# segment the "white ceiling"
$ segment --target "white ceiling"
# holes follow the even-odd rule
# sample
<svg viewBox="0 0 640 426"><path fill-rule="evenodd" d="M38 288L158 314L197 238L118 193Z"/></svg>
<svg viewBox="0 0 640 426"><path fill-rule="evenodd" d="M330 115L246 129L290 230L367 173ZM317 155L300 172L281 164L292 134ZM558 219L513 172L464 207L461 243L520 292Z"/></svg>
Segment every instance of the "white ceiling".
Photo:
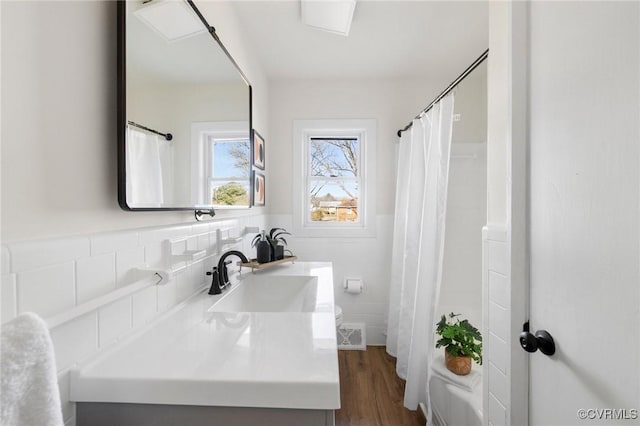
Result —
<svg viewBox="0 0 640 426"><path fill-rule="evenodd" d="M127 78L131 81L143 82L183 83L224 81L229 82L240 82L241 78L235 68L228 60L225 54L206 30L194 36L170 42L138 18L133 12L141 6L142 2L127 2L127 21L126 25L127 37Z"/></svg>
<svg viewBox="0 0 640 426"><path fill-rule="evenodd" d="M343 78L432 78L452 80L488 47L488 3L484 1L405 1L391 0L383 1L361 0L357 2L350 34L346 37L325 32L306 26L300 20L300 1L263 1L237 1L233 3L248 42L254 47L260 61L270 79Z"/></svg>

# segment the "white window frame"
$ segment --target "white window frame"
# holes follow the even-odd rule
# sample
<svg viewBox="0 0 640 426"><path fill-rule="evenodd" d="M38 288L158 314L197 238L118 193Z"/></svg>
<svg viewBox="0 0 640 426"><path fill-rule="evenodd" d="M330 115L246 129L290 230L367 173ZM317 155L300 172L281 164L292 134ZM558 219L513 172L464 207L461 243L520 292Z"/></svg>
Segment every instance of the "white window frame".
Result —
<svg viewBox="0 0 640 426"><path fill-rule="evenodd" d="M252 190L251 185L251 165L249 164L248 172L249 176L245 177L241 176L232 176L214 177L210 172L215 171L213 166L215 159L214 149L216 143L229 143L227 142L239 143L245 141L248 143L249 149L249 163L251 158L251 142L249 138L240 136L235 136L231 137L227 135L213 134L209 134L206 140L207 157L208 161L206 188L207 194L211 194L212 190L212 185L217 182L235 181L241 183L243 182L248 184L247 192L248 200L248 205L236 205L226 206L228 205L215 204L215 209L238 209L249 208L251 205L251 194Z"/></svg>
<svg viewBox="0 0 640 426"><path fill-rule="evenodd" d="M292 178L293 228L294 235L302 237L376 237L376 119L336 119L334 120L294 120L293 127L293 174ZM310 215L308 185L310 163L309 158L309 139L327 137L357 137L360 153L358 208L359 222L316 222L309 220Z"/></svg>
<svg viewBox="0 0 640 426"><path fill-rule="evenodd" d="M246 121L229 121L227 122L193 122L191 126L191 146L192 152L191 161L192 165L191 169L192 177L192 196L194 203L198 202L194 200L209 199L210 181L213 177L208 173L212 166L211 162L210 143L211 139L223 140L246 139L251 141L246 129L248 125ZM249 209L251 206L251 200L247 206L226 206L216 205L215 210L226 209ZM250 184L249 190L250 194L252 190L251 179L251 175L248 179Z"/></svg>

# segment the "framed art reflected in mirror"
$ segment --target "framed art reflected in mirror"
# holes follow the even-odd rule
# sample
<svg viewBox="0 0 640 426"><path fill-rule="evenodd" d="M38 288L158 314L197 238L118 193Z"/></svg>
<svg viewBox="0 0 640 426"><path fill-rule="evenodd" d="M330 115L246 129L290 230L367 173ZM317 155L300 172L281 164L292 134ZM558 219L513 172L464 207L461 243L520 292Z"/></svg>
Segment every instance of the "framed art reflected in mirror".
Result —
<svg viewBox="0 0 640 426"><path fill-rule="evenodd" d="M265 200L265 175L254 170L253 173L253 197L252 204L255 206L265 206L266 201Z"/></svg>
<svg viewBox="0 0 640 426"><path fill-rule="evenodd" d="M265 170L265 141L263 137L254 129L252 129L252 135L253 147L252 152L253 162L253 166L261 170Z"/></svg>

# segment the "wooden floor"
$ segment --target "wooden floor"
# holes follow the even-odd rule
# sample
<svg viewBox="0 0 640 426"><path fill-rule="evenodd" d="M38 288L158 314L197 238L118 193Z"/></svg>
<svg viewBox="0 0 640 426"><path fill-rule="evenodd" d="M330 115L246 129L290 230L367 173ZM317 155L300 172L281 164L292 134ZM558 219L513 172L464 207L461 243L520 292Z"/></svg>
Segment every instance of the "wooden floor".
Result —
<svg viewBox="0 0 640 426"><path fill-rule="evenodd" d="M341 402L341 409L336 411L336 426L424 426L426 421L420 410L414 412L403 407L404 381L395 374L395 359L387 354L384 347L376 346L368 346L366 351L352 350L338 350L339 356Z"/></svg>

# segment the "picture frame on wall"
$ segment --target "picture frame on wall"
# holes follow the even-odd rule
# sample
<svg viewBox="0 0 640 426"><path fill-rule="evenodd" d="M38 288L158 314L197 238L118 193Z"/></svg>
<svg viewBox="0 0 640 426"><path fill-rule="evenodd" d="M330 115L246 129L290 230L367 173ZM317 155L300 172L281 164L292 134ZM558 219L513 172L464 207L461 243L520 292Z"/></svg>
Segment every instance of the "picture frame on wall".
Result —
<svg viewBox="0 0 640 426"><path fill-rule="evenodd" d="M252 141L252 162L253 166L261 170L265 170L265 141L263 137L253 128L251 137Z"/></svg>
<svg viewBox="0 0 640 426"><path fill-rule="evenodd" d="M254 170L253 173L253 185L252 202L253 206L265 206L266 202L266 198L265 193L266 193L265 182L265 175Z"/></svg>

